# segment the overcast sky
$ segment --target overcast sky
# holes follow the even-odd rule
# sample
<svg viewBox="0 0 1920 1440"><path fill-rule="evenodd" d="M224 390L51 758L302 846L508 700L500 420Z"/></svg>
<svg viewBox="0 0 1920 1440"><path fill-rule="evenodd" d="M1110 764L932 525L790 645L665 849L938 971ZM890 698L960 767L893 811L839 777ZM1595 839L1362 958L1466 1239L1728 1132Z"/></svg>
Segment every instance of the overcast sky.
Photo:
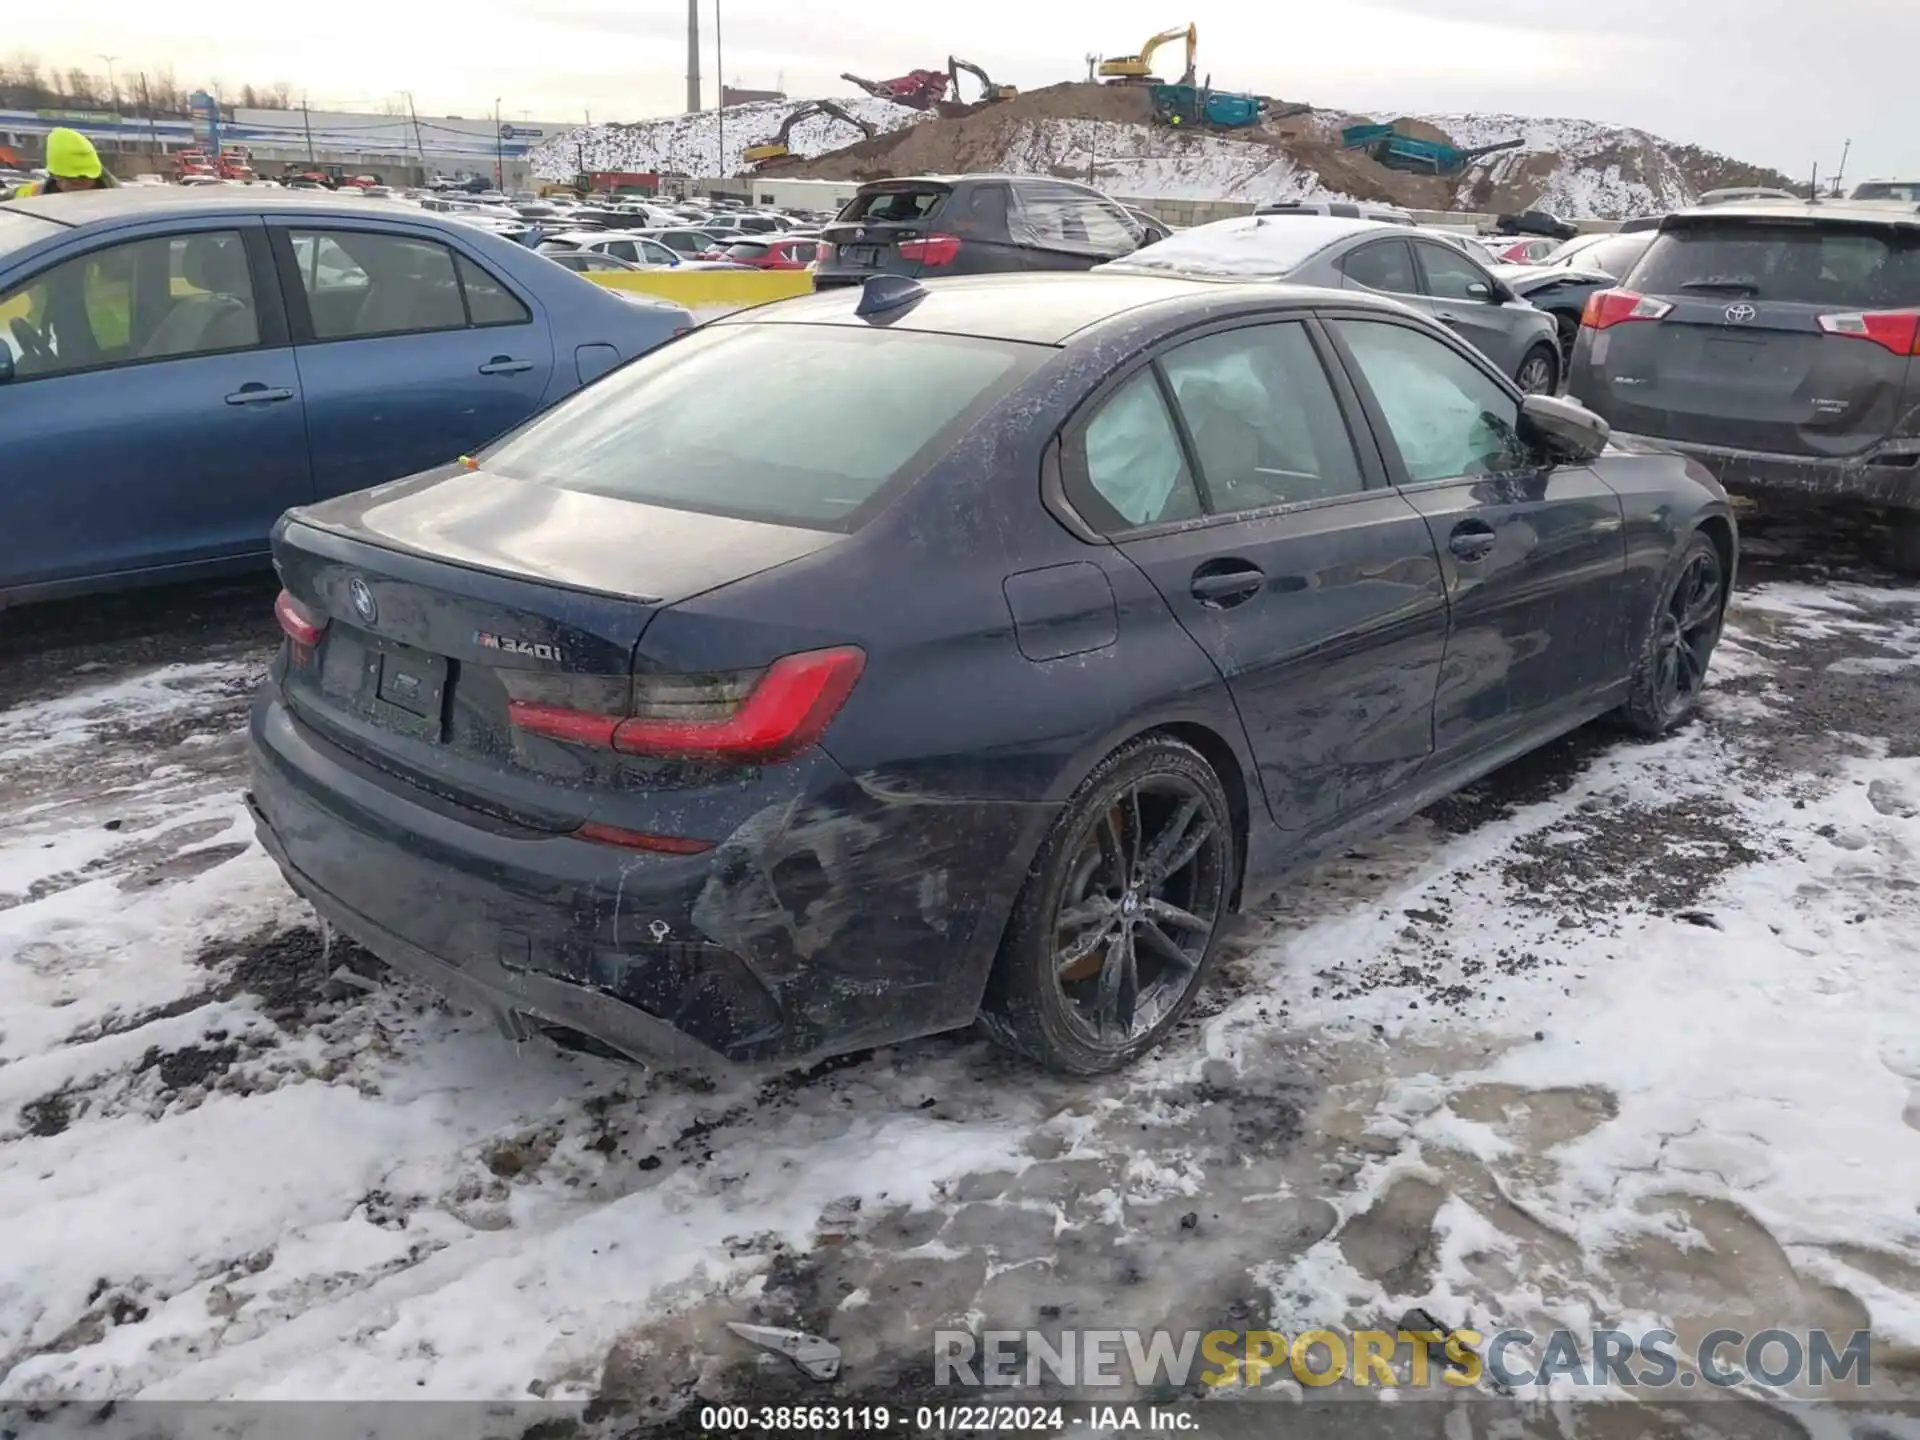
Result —
<svg viewBox="0 0 1920 1440"><path fill-rule="evenodd" d="M839 71L882 77L958 55L1025 89L1084 75L1087 52L1130 53L1151 33L1191 18L1200 28L1200 69L1218 85L1355 110L1508 112L1624 123L1803 176L1816 161L1828 175L1851 137L1850 177L1920 173L1920 132L1908 62L1920 52L1920 4L1913 0L1372 0L1316 5L1110 0L1098 10L1020 0L970 0L962 5L838 5L779 0L720 0L726 80L806 98L850 92ZM47 4L15 6L0 43L54 64L103 71L108 50L119 73L171 65L182 83L217 77L230 87L285 81L317 106L367 108L409 89L421 113L481 114L499 100L508 119L634 119L682 110L685 90L685 0L466 0L456 8L376 0L331 0L323 6L249 8L243 24L230 7L155 5L149 0L93 0L83 8L91 49L75 50L73 13ZM713 99L715 0L701 0L705 91Z"/></svg>

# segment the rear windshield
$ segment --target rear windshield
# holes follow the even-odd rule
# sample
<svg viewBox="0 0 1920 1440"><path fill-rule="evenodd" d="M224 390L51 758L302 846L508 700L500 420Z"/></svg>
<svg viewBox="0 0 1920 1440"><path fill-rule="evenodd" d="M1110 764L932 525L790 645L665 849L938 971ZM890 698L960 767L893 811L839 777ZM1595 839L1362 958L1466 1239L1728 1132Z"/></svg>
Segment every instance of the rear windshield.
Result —
<svg viewBox="0 0 1920 1440"><path fill-rule="evenodd" d="M837 218L841 222L873 221L878 222L909 222L929 219L951 192L946 186L920 186L859 193L844 207Z"/></svg>
<svg viewBox="0 0 1920 1440"><path fill-rule="evenodd" d="M724 254L739 258L760 258L766 255L771 247L766 242L736 242L728 247Z"/></svg>
<svg viewBox="0 0 1920 1440"><path fill-rule="evenodd" d="M1096 269L1130 272L1170 272L1217 278L1271 278L1289 274L1311 256L1336 241L1362 232L1353 221L1312 214L1302 214L1284 219L1272 216L1237 217L1192 227Z"/></svg>
<svg viewBox="0 0 1920 1440"><path fill-rule="evenodd" d="M1707 223L1661 232L1629 278L1632 288L1656 295L1733 296L1777 302L1852 308L1920 307L1920 235L1909 235L1889 226L1851 226L1826 222L1747 221Z"/></svg>
<svg viewBox="0 0 1920 1440"><path fill-rule="evenodd" d="M14 209L0 208L0 257L31 244L62 232L63 227Z"/></svg>
<svg viewBox="0 0 1920 1440"><path fill-rule="evenodd" d="M712 326L671 343L594 384L508 437L484 457L488 469L511 478L614 498L816 529L847 530L859 523L858 511L894 480L922 467L990 404L1031 373L1052 353L1047 347L919 332L781 323Z"/></svg>

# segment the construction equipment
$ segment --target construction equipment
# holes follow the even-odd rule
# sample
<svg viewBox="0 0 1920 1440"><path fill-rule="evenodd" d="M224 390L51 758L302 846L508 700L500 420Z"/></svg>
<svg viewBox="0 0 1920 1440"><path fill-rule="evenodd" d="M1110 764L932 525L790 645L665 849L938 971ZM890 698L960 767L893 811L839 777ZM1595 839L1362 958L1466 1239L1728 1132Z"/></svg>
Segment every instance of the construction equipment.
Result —
<svg viewBox="0 0 1920 1440"><path fill-rule="evenodd" d="M982 67L968 61L949 56L948 63L948 77L951 94L956 101L960 98L959 74L963 71L975 77L982 84L982 102L997 102L1015 98L1019 94L1017 87L1010 85L996 85Z"/></svg>
<svg viewBox="0 0 1920 1440"><path fill-rule="evenodd" d="M1185 27L1175 27L1157 34L1142 46L1139 54L1103 59L1098 66L1098 74L1108 84L1155 84L1152 67L1153 56L1160 47L1173 41L1185 39L1185 66L1178 83L1191 86L1195 83L1195 64L1197 45L1197 28L1191 23Z"/></svg>
<svg viewBox="0 0 1920 1440"><path fill-rule="evenodd" d="M913 109L926 110L946 98L949 76L944 70L915 69L903 75L880 81L869 80L845 71L840 77L869 94Z"/></svg>
<svg viewBox="0 0 1920 1440"><path fill-rule="evenodd" d="M876 127L830 101L816 101L801 105L789 112L770 141L746 148L742 153L743 161L756 165L787 157L791 154L787 143L796 124L802 120L818 114L826 115L858 128L866 139L873 139L877 132Z"/></svg>
<svg viewBox="0 0 1920 1440"><path fill-rule="evenodd" d="M1367 124L1346 127L1340 134L1344 148L1366 150L1374 160L1387 168L1421 174L1444 176L1456 174L1486 155L1520 147L1525 141L1519 138L1468 148L1404 134L1391 125Z"/></svg>
<svg viewBox="0 0 1920 1440"><path fill-rule="evenodd" d="M1257 124L1267 109L1266 101L1252 94L1213 91L1210 84L1202 86L1187 84L1154 84L1149 93L1156 119L1175 127L1204 125L1219 129L1239 129Z"/></svg>

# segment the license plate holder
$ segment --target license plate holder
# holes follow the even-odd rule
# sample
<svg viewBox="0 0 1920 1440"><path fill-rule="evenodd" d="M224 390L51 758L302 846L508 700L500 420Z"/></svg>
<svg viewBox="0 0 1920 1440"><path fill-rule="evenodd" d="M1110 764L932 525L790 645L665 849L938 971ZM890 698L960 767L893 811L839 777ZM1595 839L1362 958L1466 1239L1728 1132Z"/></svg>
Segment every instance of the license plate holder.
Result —
<svg viewBox="0 0 1920 1440"><path fill-rule="evenodd" d="M370 707L375 718L388 727L423 739L438 741L442 737L445 696L449 670L447 658L389 641L380 641L375 652Z"/></svg>
<svg viewBox="0 0 1920 1440"><path fill-rule="evenodd" d="M837 255L848 265L868 267L878 264L878 247L873 245L850 245L837 247Z"/></svg>

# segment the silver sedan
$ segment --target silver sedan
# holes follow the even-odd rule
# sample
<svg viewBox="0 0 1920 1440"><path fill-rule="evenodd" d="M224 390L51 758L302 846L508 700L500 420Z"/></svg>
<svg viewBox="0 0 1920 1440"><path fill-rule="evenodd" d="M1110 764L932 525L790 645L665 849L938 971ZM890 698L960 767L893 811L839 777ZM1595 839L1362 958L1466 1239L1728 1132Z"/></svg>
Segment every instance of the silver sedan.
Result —
<svg viewBox="0 0 1920 1440"><path fill-rule="evenodd" d="M1443 323L1493 361L1524 393L1556 393L1562 378L1562 363L1554 319L1519 297L1485 265L1447 239L1391 223L1309 214L1241 216L1186 229L1120 260L1096 267L1104 271L1167 274L1235 281L1268 280L1384 293Z"/></svg>

